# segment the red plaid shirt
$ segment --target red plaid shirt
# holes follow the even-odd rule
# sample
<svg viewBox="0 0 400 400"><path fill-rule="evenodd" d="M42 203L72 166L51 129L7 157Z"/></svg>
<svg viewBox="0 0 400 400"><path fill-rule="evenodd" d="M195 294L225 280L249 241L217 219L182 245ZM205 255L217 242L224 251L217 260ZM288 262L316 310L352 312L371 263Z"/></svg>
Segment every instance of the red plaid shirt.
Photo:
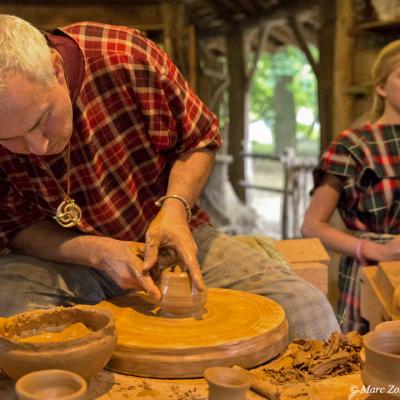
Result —
<svg viewBox="0 0 400 400"><path fill-rule="evenodd" d="M124 240L143 241L147 226L159 211L153 202L166 193L169 173L172 163L183 154L202 148L217 149L221 142L215 116L207 109L193 92L176 67L163 51L136 30L94 23L76 23L55 32L56 36L49 35L48 41L62 53L73 101L74 129L71 141L71 196L82 209L83 217L78 229L88 234L103 235ZM63 199L63 193L49 173L48 168L53 172L62 188L67 189L67 149L60 155L42 156L13 154L0 145L0 250L6 248L9 242L18 231L40 220L53 217L57 207ZM193 211L192 228L208 222L207 214L196 207Z"/></svg>
<svg viewBox="0 0 400 400"><path fill-rule="evenodd" d="M367 124L359 129L352 129L342 132L332 143L323 155L314 173L315 186L320 185L323 173L329 173L344 178L344 186L339 200L338 209L347 227L352 230L366 232L400 234L400 125L377 125Z"/></svg>

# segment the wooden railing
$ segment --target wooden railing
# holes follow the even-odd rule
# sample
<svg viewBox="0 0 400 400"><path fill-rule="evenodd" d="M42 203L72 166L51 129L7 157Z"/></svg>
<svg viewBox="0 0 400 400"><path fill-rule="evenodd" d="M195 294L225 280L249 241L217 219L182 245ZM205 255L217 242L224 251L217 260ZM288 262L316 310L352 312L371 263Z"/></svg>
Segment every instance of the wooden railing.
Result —
<svg viewBox="0 0 400 400"><path fill-rule="evenodd" d="M274 187L266 185L255 184L247 181L241 181L240 184L245 188L273 192L282 194L281 221L281 234L283 239L291 238L300 236L300 226L304 213L309 201L309 190L312 185L312 172L317 162L317 157L305 157L297 156L293 148L289 148L284 151L280 157L266 154L248 153L242 153L242 157L249 157L255 159L262 159L274 161L281 164L283 169L283 180L281 188Z"/></svg>

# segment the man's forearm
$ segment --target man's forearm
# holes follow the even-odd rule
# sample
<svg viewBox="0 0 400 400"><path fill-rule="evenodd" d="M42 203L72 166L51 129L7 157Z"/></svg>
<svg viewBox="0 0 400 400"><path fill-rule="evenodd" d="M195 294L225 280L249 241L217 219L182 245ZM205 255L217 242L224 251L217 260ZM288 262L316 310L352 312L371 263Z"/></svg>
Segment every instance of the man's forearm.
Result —
<svg viewBox="0 0 400 400"><path fill-rule="evenodd" d="M111 239L85 235L75 230L62 228L56 222L45 220L34 224L20 231L12 241L10 247L25 254L49 260L89 266L98 268L101 261L97 249L101 246L107 245L106 241ZM186 155L174 163L170 174L167 195L174 194L184 197L191 206L195 203L206 183L212 169L215 153L207 150L201 150ZM163 205L163 209L184 215L185 211L180 202L166 201Z"/></svg>
<svg viewBox="0 0 400 400"><path fill-rule="evenodd" d="M142 259L137 256L137 251L143 244L109 238L110 237L88 235L58 226L55 222L49 220L36 223L18 233L11 244L12 248L23 253L47 260L91 267L105 271L121 288L143 289L153 296L159 297L159 292L150 275L142 273Z"/></svg>
<svg viewBox="0 0 400 400"><path fill-rule="evenodd" d="M192 205L194 204L202 191L207 181L212 169L215 157L215 153L206 149L190 153L179 159L175 162L171 170L168 184L167 195L179 195L183 197Z"/></svg>
<svg viewBox="0 0 400 400"><path fill-rule="evenodd" d="M56 222L45 220L36 223L20 231L14 238L11 243L11 248L25 254L49 260L89 266L95 266L96 262L94 255L91 251L94 238L93 236L86 235L70 229L66 229L57 225Z"/></svg>

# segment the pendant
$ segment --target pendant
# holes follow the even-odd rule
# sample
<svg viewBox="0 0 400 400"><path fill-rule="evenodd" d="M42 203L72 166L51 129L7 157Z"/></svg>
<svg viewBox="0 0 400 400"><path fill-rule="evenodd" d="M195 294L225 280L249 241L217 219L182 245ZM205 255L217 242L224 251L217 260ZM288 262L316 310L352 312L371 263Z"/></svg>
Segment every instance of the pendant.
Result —
<svg viewBox="0 0 400 400"><path fill-rule="evenodd" d="M81 220L82 213L81 208L77 205L73 199L66 197L60 204L57 209L54 217L58 223L62 226L66 228L74 227L78 225Z"/></svg>

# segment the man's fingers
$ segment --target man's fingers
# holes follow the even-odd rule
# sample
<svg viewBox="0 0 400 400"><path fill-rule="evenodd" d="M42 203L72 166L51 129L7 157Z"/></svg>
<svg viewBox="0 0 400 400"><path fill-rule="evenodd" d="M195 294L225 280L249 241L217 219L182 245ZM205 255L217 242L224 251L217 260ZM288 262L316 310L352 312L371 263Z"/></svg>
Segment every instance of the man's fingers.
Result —
<svg viewBox="0 0 400 400"><path fill-rule="evenodd" d="M132 253L136 256L140 258L143 258L145 251L145 244L140 242L130 242L129 247Z"/></svg>
<svg viewBox="0 0 400 400"><path fill-rule="evenodd" d="M154 282L158 285L159 281L160 283L161 275L161 270L159 265L157 263L154 267L153 266L149 272L151 277L153 281Z"/></svg>
<svg viewBox="0 0 400 400"><path fill-rule="evenodd" d="M147 273L143 273L141 277L140 282L142 285L145 291L155 300L160 300L161 298L161 294L158 288L155 284L151 276Z"/></svg>
<svg viewBox="0 0 400 400"><path fill-rule="evenodd" d="M129 266L131 272L144 290L147 293L153 298L158 301L161 297L160 291L154 282L149 272L144 270L144 267L142 270L137 267L133 267ZM138 265L138 263L135 264Z"/></svg>
<svg viewBox="0 0 400 400"><path fill-rule="evenodd" d="M149 271L157 262L158 258L159 248L160 242L155 240L150 238L150 239L146 237L145 250L144 257L143 268L145 271Z"/></svg>
<svg viewBox="0 0 400 400"><path fill-rule="evenodd" d="M202 277L200 266L198 262L197 257L188 251L184 248L182 248L181 251L178 251L184 268L188 271L195 286L199 291L203 291L207 288Z"/></svg>

